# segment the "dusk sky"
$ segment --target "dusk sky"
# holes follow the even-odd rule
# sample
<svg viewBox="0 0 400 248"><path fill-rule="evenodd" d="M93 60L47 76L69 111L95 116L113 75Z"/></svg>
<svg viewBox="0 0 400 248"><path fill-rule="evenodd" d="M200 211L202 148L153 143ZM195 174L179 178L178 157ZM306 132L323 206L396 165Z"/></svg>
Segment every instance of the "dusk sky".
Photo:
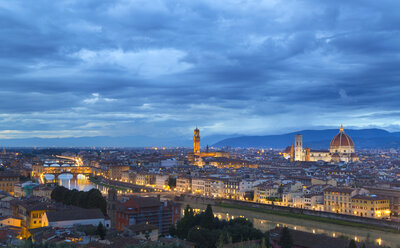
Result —
<svg viewBox="0 0 400 248"><path fill-rule="evenodd" d="M277 0L198 0L194 1L160 0L50 0L20 1L0 0L0 138L110 136L132 136L139 135L168 138L185 136L191 139L193 127L199 126L203 135L228 134L277 134L306 129L339 128L341 123L348 128L380 127L390 131L400 131L400 1L370 0L311 0L307 1Z"/></svg>

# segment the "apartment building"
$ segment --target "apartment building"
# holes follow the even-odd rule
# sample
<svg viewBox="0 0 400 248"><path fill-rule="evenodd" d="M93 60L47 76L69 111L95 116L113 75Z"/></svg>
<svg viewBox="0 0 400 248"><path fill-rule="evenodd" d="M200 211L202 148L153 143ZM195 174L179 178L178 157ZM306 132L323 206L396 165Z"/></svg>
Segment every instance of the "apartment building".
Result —
<svg viewBox="0 0 400 248"><path fill-rule="evenodd" d="M341 187L343 188L337 187L330 187L323 190L324 196L324 207L325 211L351 215L353 213L352 206L352 201L351 197L360 194L365 194L369 192L364 189L360 189Z"/></svg>
<svg viewBox="0 0 400 248"><path fill-rule="evenodd" d="M380 196L372 195L356 195L351 198L353 213L354 215L362 217L377 218L379 219L390 218L391 213L390 206L390 202L389 198Z"/></svg>

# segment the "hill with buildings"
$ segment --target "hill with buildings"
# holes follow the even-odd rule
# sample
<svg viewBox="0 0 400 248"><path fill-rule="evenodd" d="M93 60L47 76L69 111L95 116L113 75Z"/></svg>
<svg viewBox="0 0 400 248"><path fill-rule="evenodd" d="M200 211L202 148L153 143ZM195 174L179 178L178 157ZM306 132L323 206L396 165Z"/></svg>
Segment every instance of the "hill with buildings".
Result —
<svg viewBox="0 0 400 248"><path fill-rule="evenodd" d="M290 145L294 140L294 136L297 134L303 134L303 147L310 147L313 149L329 149L330 143L333 137L338 133L338 129L327 129L325 130L304 130L285 134L277 135L253 136L243 136L224 139L214 144L215 147L240 147L245 148L252 147L275 148L284 148ZM356 149L369 149L380 148L384 149L391 148L400 148L400 132L390 132L380 129L363 129L359 130L345 129L346 133L353 139Z"/></svg>

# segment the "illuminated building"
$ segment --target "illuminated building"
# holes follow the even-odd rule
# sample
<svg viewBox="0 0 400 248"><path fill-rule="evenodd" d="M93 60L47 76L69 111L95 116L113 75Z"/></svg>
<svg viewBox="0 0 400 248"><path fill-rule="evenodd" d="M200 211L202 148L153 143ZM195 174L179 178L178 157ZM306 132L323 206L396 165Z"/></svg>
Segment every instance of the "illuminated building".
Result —
<svg viewBox="0 0 400 248"><path fill-rule="evenodd" d="M390 218L391 213L390 208L390 202L389 198L380 196L372 195L356 195L352 197L352 204L353 214L357 216L364 217L383 219L384 218Z"/></svg>
<svg viewBox="0 0 400 248"><path fill-rule="evenodd" d="M126 165L114 165L110 166L108 171L109 173L109 178L111 178L113 180L120 180L122 177L122 172L127 171L131 168L130 167Z"/></svg>
<svg viewBox="0 0 400 248"><path fill-rule="evenodd" d="M200 131L197 127L194 129L193 144L193 152L189 152L188 154L188 158L190 162L194 163L195 165L202 166L204 165L203 158L210 157L221 158L219 157L229 158L229 154L228 152L220 151L209 151L208 145L205 152L201 152L200 147Z"/></svg>
<svg viewBox="0 0 400 248"><path fill-rule="evenodd" d="M345 187L341 188L337 187L329 187L324 190L324 205L325 211L351 215L353 214L352 203L352 197L358 194L365 194L369 192L365 189L361 189L347 188Z"/></svg>
<svg viewBox="0 0 400 248"><path fill-rule="evenodd" d="M200 154L200 132L198 128L196 126L196 129L194 131L193 141L194 145L194 154Z"/></svg>
<svg viewBox="0 0 400 248"><path fill-rule="evenodd" d="M14 218L17 218L22 220L21 224L22 228L22 236L27 238L31 235L28 230L42 227L42 219L43 215L47 212L56 210L55 205L50 202L46 202L41 199L43 198L35 197L24 199L17 199L11 202L10 206L12 210L12 214Z"/></svg>
<svg viewBox="0 0 400 248"><path fill-rule="evenodd" d="M393 215L400 215L400 189L395 188L389 189L391 188L387 188L379 187L379 185L377 185L373 187L366 187L367 190L372 194L374 194L385 197L390 200L390 209Z"/></svg>
<svg viewBox="0 0 400 248"><path fill-rule="evenodd" d="M256 186L254 186L254 201L259 203L263 203L268 202L270 198L276 198L280 197L280 195L278 191L279 187L279 185L275 183L265 182L267 183L263 183Z"/></svg>
<svg viewBox="0 0 400 248"><path fill-rule="evenodd" d="M354 162L359 161L358 157L355 153L354 143L350 136L344 132L343 126L341 126L338 134L334 136L331 141L329 150L313 150L309 148L303 148L303 138L301 134L295 135L295 140L294 155L291 151L290 153L291 162L293 160L293 156L295 161L314 161L337 162ZM284 157L288 157L289 149L288 147L283 153Z"/></svg>
<svg viewBox="0 0 400 248"><path fill-rule="evenodd" d="M179 192L189 192L191 191L191 187L192 181L191 183L191 178L187 177L179 176L176 180L176 190Z"/></svg>
<svg viewBox="0 0 400 248"><path fill-rule="evenodd" d="M14 195L14 188L15 184L19 183L19 175L12 172L7 171L4 171L0 172L0 190L9 193L10 195Z"/></svg>

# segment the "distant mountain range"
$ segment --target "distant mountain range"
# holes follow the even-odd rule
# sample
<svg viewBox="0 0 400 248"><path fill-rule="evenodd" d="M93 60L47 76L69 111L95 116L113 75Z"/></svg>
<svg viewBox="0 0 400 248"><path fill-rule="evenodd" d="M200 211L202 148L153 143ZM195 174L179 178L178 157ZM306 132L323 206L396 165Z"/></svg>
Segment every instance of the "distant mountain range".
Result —
<svg viewBox="0 0 400 248"><path fill-rule="evenodd" d="M0 139L0 147L163 147L193 147L192 135L187 137L183 136L172 138L165 138L145 136L133 136L113 137L105 136L87 137L53 138L33 138L11 139ZM201 146L204 148L207 144L216 147L223 147L227 146L249 148L247 147L270 148L284 148L290 145L294 140L294 134L303 134L303 146L315 149L328 149L332 138L340 131L337 129L329 129L325 130L306 130L278 135L252 136L224 135L201 136ZM365 129L357 130L345 129L345 131L354 141L356 149L365 148L400 148L400 132L390 132L380 129Z"/></svg>
<svg viewBox="0 0 400 248"><path fill-rule="evenodd" d="M32 138L10 139L0 139L0 147L163 147L161 146L170 147L193 147L192 135L186 137L164 138L160 137L140 136L126 136L112 137L106 136L84 137L53 138ZM210 136L201 137L201 145L205 147L207 144L211 145L214 143L226 138L233 137L232 135L214 135Z"/></svg>
<svg viewBox="0 0 400 248"><path fill-rule="evenodd" d="M339 131L338 129L327 129L325 130L306 130L278 135L254 136L243 136L224 139L214 144L215 147L238 147L247 148L251 147L266 148L284 148L288 146L293 142L294 144L294 136L297 134L303 134L303 147L309 147L313 149L329 149L330 143L332 139ZM384 149L389 148L400 148L400 132L390 132L380 129L365 129L357 130L345 129L345 132L353 139L356 149L373 148L380 148Z"/></svg>

